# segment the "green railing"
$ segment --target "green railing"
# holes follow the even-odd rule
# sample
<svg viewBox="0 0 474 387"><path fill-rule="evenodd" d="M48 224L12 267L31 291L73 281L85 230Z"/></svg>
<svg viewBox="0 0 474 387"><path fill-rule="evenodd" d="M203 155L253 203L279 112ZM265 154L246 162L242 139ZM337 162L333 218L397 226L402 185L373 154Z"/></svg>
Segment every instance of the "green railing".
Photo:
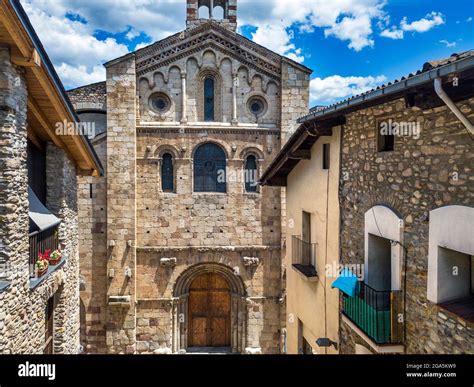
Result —
<svg viewBox="0 0 474 387"><path fill-rule="evenodd" d="M343 304L343 314L351 320L355 324L366 334L378 344L394 344L401 343L402 339L403 323L403 315L401 315L401 291L377 291L366 284L358 281L355 298L344 295Z"/></svg>

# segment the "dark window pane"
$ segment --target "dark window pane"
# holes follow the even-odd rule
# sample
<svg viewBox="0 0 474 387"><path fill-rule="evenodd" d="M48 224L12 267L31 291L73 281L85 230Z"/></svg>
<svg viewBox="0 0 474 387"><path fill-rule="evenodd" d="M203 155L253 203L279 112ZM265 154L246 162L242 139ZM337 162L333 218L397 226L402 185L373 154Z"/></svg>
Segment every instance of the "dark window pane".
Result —
<svg viewBox="0 0 474 387"><path fill-rule="evenodd" d="M377 140L378 142L377 147L378 145L378 151L381 152L393 151L394 149L395 141L395 137L393 134L385 133L387 132L386 128L385 130L380 126L379 125L378 132L378 136Z"/></svg>
<svg viewBox="0 0 474 387"><path fill-rule="evenodd" d="M40 149L29 140L28 139L27 146L27 157L28 179L28 183L34 192L41 202L45 205L46 203L46 155L45 151Z"/></svg>
<svg viewBox="0 0 474 387"><path fill-rule="evenodd" d="M174 173L172 156L169 153L163 154L161 175L162 179L162 192L174 192Z"/></svg>
<svg viewBox="0 0 474 387"><path fill-rule="evenodd" d="M248 156L246 160L245 167L245 171L244 175L245 179L245 188L246 192L257 192L257 165L255 156Z"/></svg>
<svg viewBox="0 0 474 387"><path fill-rule="evenodd" d="M323 144L323 164L322 168L327 171L330 167L330 144Z"/></svg>
<svg viewBox="0 0 474 387"><path fill-rule="evenodd" d="M214 144L204 144L197 149L194 158L194 192L215 192L226 193L226 157L224 151L218 146Z"/></svg>
<svg viewBox="0 0 474 387"><path fill-rule="evenodd" d="M214 121L214 101L215 83L212 78L206 78L204 82L204 121Z"/></svg>

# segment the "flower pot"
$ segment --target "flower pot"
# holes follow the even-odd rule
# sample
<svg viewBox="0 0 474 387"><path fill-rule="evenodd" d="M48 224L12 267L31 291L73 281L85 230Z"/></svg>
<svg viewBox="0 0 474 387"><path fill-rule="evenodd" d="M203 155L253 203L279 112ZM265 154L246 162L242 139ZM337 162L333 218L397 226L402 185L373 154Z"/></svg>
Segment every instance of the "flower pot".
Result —
<svg viewBox="0 0 474 387"><path fill-rule="evenodd" d="M49 260L49 264L52 265L56 265L60 263L61 262L61 258L63 257L58 257L60 258L54 259L50 258Z"/></svg>
<svg viewBox="0 0 474 387"><path fill-rule="evenodd" d="M36 277L39 278L40 278L46 274L48 270L48 267L46 267L46 268L42 270L36 269Z"/></svg>

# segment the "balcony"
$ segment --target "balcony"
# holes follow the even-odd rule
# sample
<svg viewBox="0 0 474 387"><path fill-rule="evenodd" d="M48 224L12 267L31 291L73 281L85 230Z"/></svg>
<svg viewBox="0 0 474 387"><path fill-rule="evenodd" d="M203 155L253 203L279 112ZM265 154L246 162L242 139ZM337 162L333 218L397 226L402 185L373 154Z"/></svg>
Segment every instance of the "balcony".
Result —
<svg viewBox="0 0 474 387"><path fill-rule="evenodd" d="M378 345L395 344L401 344L403 335L403 323L399 322L399 315L403 313L401 291L377 291L361 281L357 283L355 298L344 294L342 310L343 314L364 333Z"/></svg>
<svg viewBox="0 0 474 387"><path fill-rule="evenodd" d="M29 259L30 277L35 277L35 264L37 260L40 253L43 253L48 250L53 251L59 249L58 229L58 225L51 227L46 229L42 231L37 231L29 234Z"/></svg>
<svg viewBox="0 0 474 387"><path fill-rule="evenodd" d="M294 269L295 269L307 279L309 280L313 280L317 279L316 262L316 244L306 242L302 240L296 236L292 236L292 265Z"/></svg>

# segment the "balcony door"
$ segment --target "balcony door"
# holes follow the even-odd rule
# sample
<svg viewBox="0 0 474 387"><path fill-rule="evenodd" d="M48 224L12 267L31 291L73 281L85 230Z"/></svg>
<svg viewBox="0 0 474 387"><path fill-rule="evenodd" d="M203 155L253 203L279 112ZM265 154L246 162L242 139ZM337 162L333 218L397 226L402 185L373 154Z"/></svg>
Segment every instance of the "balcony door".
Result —
<svg viewBox="0 0 474 387"><path fill-rule="evenodd" d="M308 262L311 266L315 267L315 257L312 253L311 238L311 213L304 211L302 213L302 239L304 243L303 246L304 262Z"/></svg>

